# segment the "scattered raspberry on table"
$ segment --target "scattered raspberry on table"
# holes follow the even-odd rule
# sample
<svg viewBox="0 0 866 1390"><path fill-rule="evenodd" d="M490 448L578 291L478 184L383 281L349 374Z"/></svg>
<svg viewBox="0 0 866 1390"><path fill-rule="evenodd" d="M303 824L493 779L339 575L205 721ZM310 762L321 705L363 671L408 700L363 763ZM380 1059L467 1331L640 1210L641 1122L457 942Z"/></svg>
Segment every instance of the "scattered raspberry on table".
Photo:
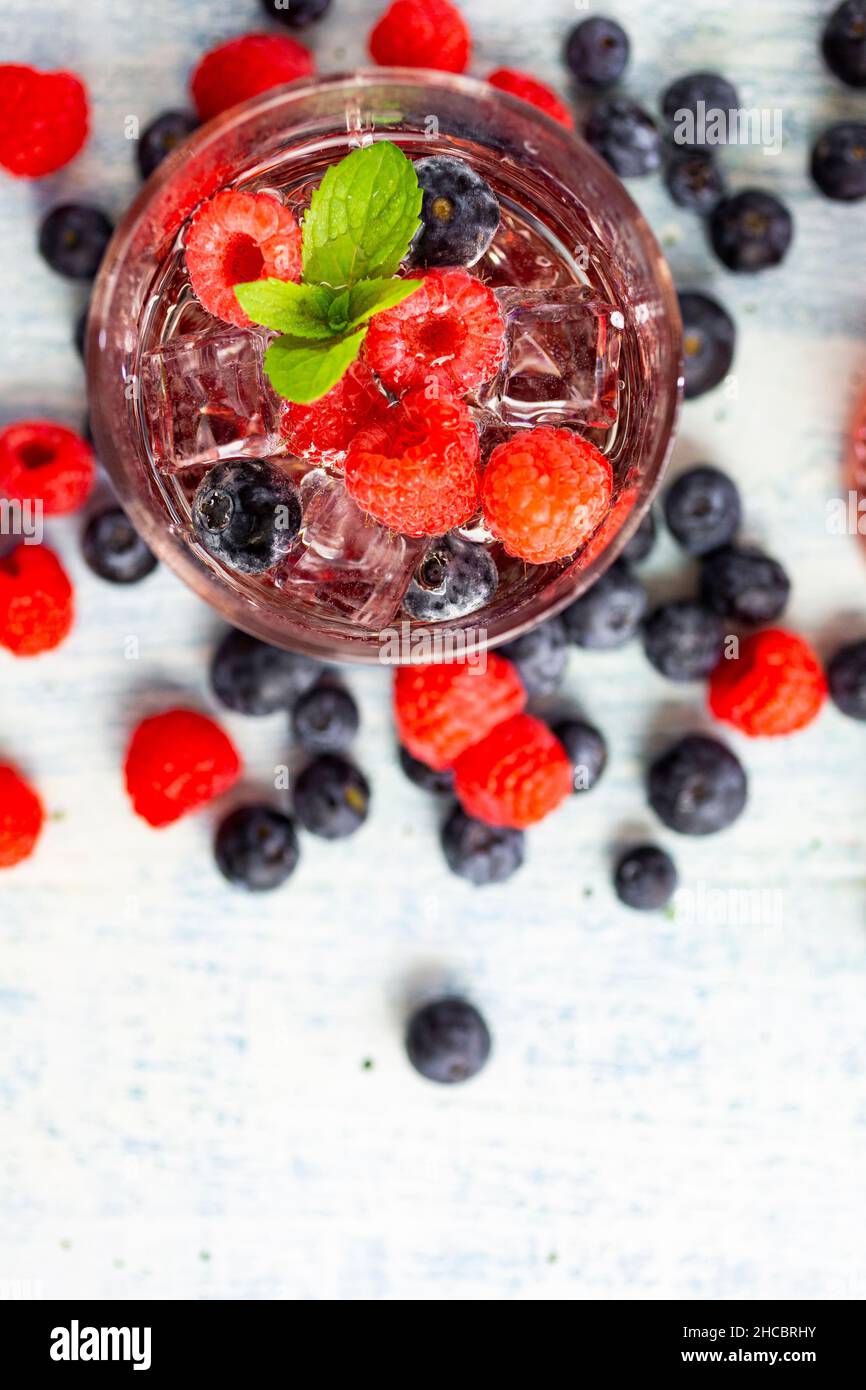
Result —
<svg viewBox="0 0 866 1390"><path fill-rule="evenodd" d="M0 68L0 165L16 177L39 178L52 173L67 165L83 147L89 131L89 109L87 91L79 78L70 72L42 72L25 65L3 64Z"/></svg>
<svg viewBox="0 0 866 1390"><path fill-rule="evenodd" d="M572 764L562 745L545 723L533 716L521 713L497 725L482 739L463 752L454 765L456 795L466 813L491 825L523 829L544 819L572 794L573 786Z"/></svg>
<svg viewBox="0 0 866 1390"><path fill-rule="evenodd" d="M738 658L721 661L711 676L708 705L714 715L752 737L786 735L805 727L817 717L827 695L827 681L819 659L807 641L798 635L781 629L766 629L741 640Z"/></svg>
<svg viewBox="0 0 866 1390"><path fill-rule="evenodd" d="M126 788L136 813L154 827L163 827L198 809L223 794L235 783L241 772L241 760L230 739L213 720L192 710L173 709L142 721L134 732L126 755L124 767Z"/></svg>
<svg viewBox="0 0 866 1390"><path fill-rule="evenodd" d="M471 51L471 35L462 14L449 0L394 0L372 30L369 41L370 54L378 65L431 69L461 73L467 69Z"/></svg>
<svg viewBox="0 0 866 1390"><path fill-rule="evenodd" d="M488 75L487 80L489 84L527 102L567 128L573 129L575 124L573 114L569 108L550 87L523 71L503 67L496 70Z"/></svg>
<svg viewBox="0 0 866 1390"><path fill-rule="evenodd" d="M45 421L19 421L0 431L0 493L11 499L39 504L46 515L68 513L76 510L84 503L93 485L95 470L93 451L86 441L70 429Z"/></svg>
<svg viewBox="0 0 866 1390"><path fill-rule="evenodd" d="M191 93L201 121L207 121L236 104L277 86L313 75L315 71L313 55L298 41L286 35L267 33L250 33L217 46L204 55L192 73L190 83Z"/></svg>
<svg viewBox="0 0 866 1390"><path fill-rule="evenodd" d="M478 742L498 724L520 712L526 703L526 692L512 663L492 652L480 657L487 664L450 663L403 666L396 672L394 692L394 710L399 741L417 759L434 769L448 768L471 744Z"/></svg>
<svg viewBox="0 0 866 1390"><path fill-rule="evenodd" d="M0 558L0 644L17 656L33 656L52 649L59 645L70 631L74 618L74 597L71 583L58 557L44 545L32 545L22 542L10 552Z"/></svg>
<svg viewBox="0 0 866 1390"><path fill-rule="evenodd" d="M9 868L23 861L32 854L42 829L44 818L44 809L39 796L15 768L4 764L0 769L0 868Z"/></svg>

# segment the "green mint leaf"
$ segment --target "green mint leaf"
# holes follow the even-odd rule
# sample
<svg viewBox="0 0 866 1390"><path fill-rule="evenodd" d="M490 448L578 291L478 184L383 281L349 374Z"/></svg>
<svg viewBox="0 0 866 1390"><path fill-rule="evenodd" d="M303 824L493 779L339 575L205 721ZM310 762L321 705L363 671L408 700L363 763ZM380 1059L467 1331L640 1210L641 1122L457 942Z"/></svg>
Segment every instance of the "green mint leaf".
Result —
<svg viewBox="0 0 866 1390"><path fill-rule="evenodd" d="M415 292L421 285L423 281L394 278L378 278L360 281L349 290L348 313L348 323L353 328L357 327L368 320L372 315L394 307Z"/></svg>
<svg viewBox="0 0 866 1390"><path fill-rule="evenodd" d="M264 326L294 337L312 339L326 339L334 335L329 322L329 311L333 295L326 287L317 285L299 284L270 278L234 286L235 294L242 308L253 321Z"/></svg>
<svg viewBox="0 0 866 1390"><path fill-rule="evenodd" d="M336 295L331 304L328 315L328 321L334 333L343 333L349 325L349 314L350 292L346 290Z"/></svg>
<svg viewBox="0 0 866 1390"><path fill-rule="evenodd" d="M269 347L265 355L265 370L275 390L284 398L295 403L306 404L319 399L337 383L351 363L357 358L367 331L365 327L346 337L325 342L310 342L286 336L278 339Z"/></svg>
<svg viewBox="0 0 866 1390"><path fill-rule="evenodd" d="M353 150L346 158L328 168L321 183L312 196L310 207L303 220L303 277L306 282L329 285L335 288L349 287L363 279L394 275L406 253L419 224L422 195L412 163L394 144L384 141Z"/></svg>

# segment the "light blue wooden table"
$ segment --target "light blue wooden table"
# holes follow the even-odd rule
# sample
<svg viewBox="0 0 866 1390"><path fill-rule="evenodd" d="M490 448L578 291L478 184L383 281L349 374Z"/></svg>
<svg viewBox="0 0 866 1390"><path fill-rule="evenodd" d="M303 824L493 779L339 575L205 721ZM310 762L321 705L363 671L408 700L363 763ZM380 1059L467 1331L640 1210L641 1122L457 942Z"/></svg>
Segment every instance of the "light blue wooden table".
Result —
<svg viewBox="0 0 866 1390"><path fill-rule="evenodd" d="M436 841L435 812L394 765L386 673L350 672L364 714L358 756L374 782L374 814L360 835L342 846L305 841L301 868L286 891L255 903L226 889L211 863L208 815L156 835L129 814L119 768L131 723L177 698L209 706L204 670L218 624L163 570L131 593L111 590L84 572L74 520L48 529L79 585L80 619L60 652L28 664L0 656L0 748L34 775L54 815L37 857L0 884L0 1295L220 1298L507 1299L866 1295L861 1221L866 1128L866 834L863 769L866 731L831 710L794 742L739 747L751 774L751 808L734 829L707 842L676 840L651 819L640 785L647 754L684 729L704 726L700 690L667 685L634 648L605 655L573 654L565 688L608 732L612 763L603 784L532 836L528 866L507 886L477 894L445 872ZM731 471L747 491L748 531L783 559L795 580L789 619L827 651L841 633L866 633L866 563L854 540L827 533L826 502L839 492L842 421L866 377L865 207L830 206L812 191L805 170L808 140L829 119L866 112L866 96L844 91L821 68L816 41L826 0L767 0L753 7L713 0L610 0L635 39L628 91L649 103L674 74L707 65L735 77L747 102L783 110L785 145L777 159L749 147L728 152L732 181L780 190L797 215L797 242L783 270L739 281L715 266L691 217L675 209L656 182L634 188L670 254L678 281L719 293L742 330L731 388L686 407L674 467L712 459ZM0 416L35 414L81 423L85 388L69 335L82 295L42 265L33 247L39 210L65 197L91 196L119 214L137 185L123 121L182 101L187 70L203 47L260 22L255 0L6 2L0 14L0 56L81 70L95 96L95 134L83 159L38 187L0 179ZM494 1061L475 1085L443 1093L417 1079L404 1060L400 1027L407 997L437 983L469 991L495 1033ZM582 6L535 0L531 26L517 0L470 0L479 71L512 61L563 87L559 40ZM608 887L611 849L628 835L653 836L676 853L687 892L674 917L641 918L618 907ZM340 0L312 38L323 71L356 64L380 0ZM226 721L245 755L249 787L268 787L288 748L284 719ZM667 543L651 565L654 593L673 593L690 583ZM766 890L744 920L728 890Z"/></svg>

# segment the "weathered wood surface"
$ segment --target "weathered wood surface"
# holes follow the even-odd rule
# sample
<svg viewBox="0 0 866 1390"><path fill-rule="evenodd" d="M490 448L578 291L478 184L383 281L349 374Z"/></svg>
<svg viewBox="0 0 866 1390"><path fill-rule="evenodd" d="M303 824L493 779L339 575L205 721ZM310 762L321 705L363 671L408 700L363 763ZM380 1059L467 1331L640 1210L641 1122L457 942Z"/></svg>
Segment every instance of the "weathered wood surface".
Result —
<svg viewBox="0 0 866 1390"><path fill-rule="evenodd" d="M216 621L165 571L128 594L100 584L83 570L75 520L48 528L79 584L80 622L61 652L29 664L0 656L0 748L32 772L56 816L34 861L3 879L0 903L0 1292L123 1297L495 1298L865 1296L861 1211L866 1132L864 731L831 711L796 741L741 748L753 780L750 812L724 837L690 843L661 832L644 805L640 776L648 754L675 732L704 724L699 691L673 688L649 670L638 650L571 659L566 692L598 718L611 740L611 769L600 787L533 836L528 867L505 888L475 894L443 870L432 810L394 765L386 674L350 672L365 720L357 754L374 782L375 812L358 838L338 847L308 841L291 887L258 903L226 891L211 862L207 815L157 835L129 815L118 770L130 723L175 695L207 705L204 668ZM840 632L866 632L866 565L854 539L827 534L826 500L839 492L842 425L866 369L865 208L828 205L807 182L808 140L829 119L866 112L866 97L843 90L822 68L816 43L824 2L612 1L635 41L627 90L648 103L674 74L707 65L736 78L748 103L783 110L785 145L777 159L745 147L727 153L732 182L778 188L795 209L798 240L783 270L741 281L715 267L696 225L653 183L634 189L667 247L679 283L714 289L734 310L741 332L733 387L686 408L674 466L709 458L731 470L747 491L749 530L789 565L796 586L789 618L827 650ZM0 17L0 57L81 70L95 95L95 135L84 158L39 187L0 179L0 411L3 419L42 412L77 424L84 413L83 376L69 334L82 294L47 271L33 250L38 211L65 196L90 195L119 213L137 184L123 121L179 102L192 60L210 42L260 23L255 0L200 3L5 0ZM495 1031L496 1057L482 1081L445 1095L418 1081L403 1059L400 1020L406 994L440 979L472 993ZM560 0L534 0L531 25L514 0L470 0L479 71L509 61L565 87L558 45L576 9ZM674 850L693 903L647 921L616 906L608 886L611 849L628 835L651 835ZM330 17L311 37L324 71L356 64L380 0L336 0ZM287 748L284 720L226 720L246 756L250 785L267 785ZM716 889L767 889L760 920L718 920ZM651 566L656 591L668 593L688 582L666 544Z"/></svg>

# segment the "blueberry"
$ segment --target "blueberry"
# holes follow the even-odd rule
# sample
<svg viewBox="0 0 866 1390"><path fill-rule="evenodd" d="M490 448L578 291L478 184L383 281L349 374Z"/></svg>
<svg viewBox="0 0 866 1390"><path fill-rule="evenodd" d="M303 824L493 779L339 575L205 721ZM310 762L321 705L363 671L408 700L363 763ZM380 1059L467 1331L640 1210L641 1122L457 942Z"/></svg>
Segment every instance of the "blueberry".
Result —
<svg viewBox="0 0 866 1390"><path fill-rule="evenodd" d="M260 0L261 6L267 16L291 28L301 28L321 19L330 7L331 0Z"/></svg>
<svg viewBox="0 0 866 1390"><path fill-rule="evenodd" d="M80 313L76 321L73 334L73 341L79 356L84 360L87 325L88 321L89 306L85 306Z"/></svg>
<svg viewBox="0 0 866 1390"><path fill-rule="evenodd" d="M101 578L115 584L131 584L141 581L157 567L157 561L123 510L118 507L111 507L90 517L83 536L82 547L84 559L91 570Z"/></svg>
<svg viewBox="0 0 866 1390"><path fill-rule="evenodd" d="M181 110L169 110L156 117L145 129L141 135L136 148L138 164L142 178L147 179L166 157L176 149L198 128L199 122L193 113Z"/></svg>
<svg viewBox="0 0 866 1390"><path fill-rule="evenodd" d="M773 195L756 189L748 189L736 195L724 198L716 205L708 224L712 246L719 259L732 271L751 273L778 265L785 257L792 241L793 225L791 214L785 205Z"/></svg>
<svg viewBox="0 0 866 1390"><path fill-rule="evenodd" d="M562 720L553 726L553 732L563 746L572 764L574 793L579 793L593 788L603 773L607 760L607 748L604 738L597 728L584 720L572 718Z"/></svg>
<svg viewBox="0 0 866 1390"><path fill-rule="evenodd" d="M436 266L474 265L489 248L500 222L500 204L489 184L465 161L447 156L432 156L417 161L413 166L422 192L421 225L410 248L408 265L428 268Z"/></svg>
<svg viewBox="0 0 866 1390"><path fill-rule="evenodd" d="M477 886L501 883L510 878L523 864L525 849L524 832L513 828L492 826L468 816L456 805L442 826L441 842L446 862L453 873Z"/></svg>
<svg viewBox="0 0 866 1390"><path fill-rule="evenodd" d="M848 85L859 88L866 87L866 0L848 0L835 9L827 21L822 40L822 47L825 60L831 71Z"/></svg>
<svg viewBox="0 0 866 1390"><path fill-rule="evenodd" d="M861 640L844 646L837 651L830 661L827 670L830 695L841 712L854 719L866 721L866 641Z"/></svg>
<svg viewBox="0 0 866 1390"><path fill-rule="evenodd" d="M291 719L293 737L301 747L311 752L334 750L342 751L349 747L358 730L360 721L357 704L349 692L337 684L319 683L300 696L293 707Z"/></svg>
<svg viewBox="0 0 866 1390"><path fill-rule="evenodd" d="M677 205L705 216L709 215L726 192L725 179L714 156L706 150L684 151L680 150L670 156L665 171L665 183L672 199Z"/></svg>
<svg viewBox="0 0 866 1390"><path fill-rule="evenodd" d="M866 197L866 122L839 122L824 131L813 148L811 162L812 177L822 193L829 198L842 201L855 201Z"/></svg>
<svg viewBox="0 0 866 1390"><path fill-rule="evenodd" d="M498 571L494 559L482 545L463 540L454 534L438 538L426 552L404 596L403 605L409 615L419 621L446 621L464 617L482 607L490 600L498 585Z"/></svg>
<svg viewBox="0 0 866 1390"><path fill-rule="evenodd" d="M113 231L111 222L102 210L88 205L64 204L56 207L46 215L41 225L38 240L39 252L51 268L61 275L75 279L92 279L96 274Z"/></svg>
<svg viewBox="0 0 866 1390"><path fill-rule="evenodd" d="M565 47L565 62L575 78L586 87L602 89L612 85L621 77L628 63L630 54L630 43L626 32L617 22L603 17L593 17L580 22L569 32Z"/></svg>
<svg viewBox="0 0 866 1390"><path fill-rule="evenodd" d="M678 146L699 147L709 143L724 143L724 138L720 140L711 137L726 137L728 113L739 108L739 97L733 85L721 75L710 72L697 72L677 79L666 90L662 98L662 112L672 127L673 139ZM724 121L720 122L716 116L718 112L724 113ZM703 120L697 103L703 103Z"/></svg>
<svg viewBox="0 0 866 1390"><path fill-rule="evenodd" d="M597 104L591 112L585 130L585 138L590 145L614 170L621 178L642 176L658 170L661 163L661 143L659 133L650 115L639 105L623 99L612 99Z"/></svg>
<svg viewBox="0 0 866 1390"><path fill-rule="evenodd" d="M408 1057L413 1067L426 1078L439 1083L452 1084L466 1081L481 1071L488 1059L491 1048L491 1039L486 1024L477 1009L463 999L451 997L439 999L419 1008L409 1020L406 1042Z"/></svg>
<svg viewBox="0 0 866 1390"><path fill-rule="evenodd" d="M543 623L501 648L501 654L513 662L517 669L528 695L532 697L550 694L558 687L564 674L568 654L567 635L561 619L554 618Z"/></svg>
<svg viewBox="0 0 866 1390"><path fill-rule="evenodd" d="M415 757L402 746L399 749L399 759L402 770L411 782L425 791L438 795L450 793L453 789L454 774L450 768L435 770Z"/></svg>
<svg viewBox="0 0 866 1390"><path fill-rule="evenodd" d="M680 475L668 490L664 500L664 511L668 527L679 544L691 555L700 556L727 544L733 539L741 521L741 505L739 493L733 481L720 470L710 465L699 465Z"/></svg>
<svg viewBox="0 0 866 1390"><path fill-rule="evenodd" d="M632 909L644 911L658 910L666 906L675 892L678 881L677 871L673 861L667 853L656 846L647 844L634 847L624 852L617 862L614 874L614 884L616 893L621 902Z"/></svg>
<svg viewBox="0 0 866 1390"><path fill-rule="evenodd" d="M273 568L289 549L300 528L302 512L298 491L285 474L269 462L249 459L234 459L216 465L205 475L193 498L192 515L197 538L210 555L238 573L259 574Z"/></svg>
<svg viewBox="0 0 866 1390"><path fill-rule="evenodd" d="M562 619L569 639L580 647L600 650L619 647L632 638L638 630L646 608L646 592L640 580L621 562L611 566L582 597L563 612Z"/></svg>
<svg viewBox="0 0 866 1390"><path fill-rule="evenodd" d="M307 765L297 779L294 791L294 807L298 818L305 829L326 839L344 838L356 832L368 817L370 790L367 780L354 764L338 754L323 753Z"/></svg>
<svg viewBox="0 0 866 1390"><path fill-rule="evenodd" d="M648 558L655 544L656 538L656 526L654 512L650 509L643 516L637 529L620 553L620 560L628 564L639 564Z"/></svg>
<svg viewBox="0 0 866 1390"><path fill-rule="evenodd" d="M723 655L724 629L721 617L693 600L676 600L658 606L645 621L643 637L645 654L653 667L670 680L679 681L699 680L708 677Z"/></svg>
<svg viewBox="0 0 866 1390"><path fill-rule="evenodd" d="M252 716L265 716L280 710L289 710L299 696L316 682L321 672L321 666L310 657L276 648L240 631L230 630L221 641L211 662L210 679L214 695L223 706L235 712Z"/></svg>
<svg viewBox="0 0 866 1390"><path fill-rule="evenodd" d="M712 552L703 559L701 578L701 594L703 602L717 614L743 624L760 625L777 619L786 606L790 592L790 582L784 569L777 561L756 548L727 545Z"/></svg>
<svg viewBox="0 0 866 1390"><path fill-rule="evenodd" d="M294 825L290 818L266 805L244 805L224 817L217 830L214 849L217 865L227 880L255 892L268 891L279 887L294 871L300 855Z"/></svg>
<svg viewBox="0 0 866 1390"><path fill-rule="evenodd" d="M718 386L729 373L734 357L736 334L735 325L727 311L712 297L698 292L683 292L678 296L683 324L683 343L685 384L684 391L686 399L695 399Z"/></svg>
<svg viewBox="0 0 866 1390"><path fill-rule="evenodd" d="M652 764L648 777L649 802L661 820L672 829L683 834L701 836L718 832L733 824L742 812L747 801L747 779L740 762L726 746L713 738L692 734L679 741Z"/></svg>

